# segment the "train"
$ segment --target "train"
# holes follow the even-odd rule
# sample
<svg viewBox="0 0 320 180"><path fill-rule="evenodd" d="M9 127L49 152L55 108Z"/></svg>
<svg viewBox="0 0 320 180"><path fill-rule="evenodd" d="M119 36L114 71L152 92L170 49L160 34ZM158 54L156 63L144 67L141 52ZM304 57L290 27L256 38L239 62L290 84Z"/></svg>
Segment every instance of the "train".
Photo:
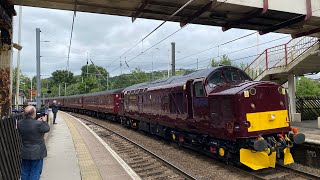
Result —
<svg viewBox="0 0 320 180"><path fill-rule="evenodd" d="M61 110L85 114L118 122L125 126L159 136L185 147L190 148L226 162L247 167L256 170L267 168L275 168L277 159L283 159L284 166L295 162L289 150L296 144L302 144L305 140L305 135L301 133L295 128L291 128L288 106L287 90L280 85L273 82L263 81L254 81L241 69L231 66L219 66L193 72L188 74L137 84L121 89L100 92L88 94L60 97L45 98L45 103L52 103L53 99L58 102Z"/></svg>

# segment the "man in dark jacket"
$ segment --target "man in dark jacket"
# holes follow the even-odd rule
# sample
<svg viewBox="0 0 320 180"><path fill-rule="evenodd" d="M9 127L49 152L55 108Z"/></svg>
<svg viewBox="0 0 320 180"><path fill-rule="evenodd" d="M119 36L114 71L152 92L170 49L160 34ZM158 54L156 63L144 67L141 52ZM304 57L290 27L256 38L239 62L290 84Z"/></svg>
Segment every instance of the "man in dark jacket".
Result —
<svg viewBox="0 0 320 180"><path fill-rule="evenodd" d="M58 110L58 106L56 101L54 100L52 104L51 103L51 108L54 116L53 117L53 124L56 124L55 120L56 122L56 118Z"/></svg>
<svg viewBox="0 0 320 180"><path fill-rule="evenodd" d="M42 117L36 120L36 111L35 107L31 106L27 106L25 109L25 114L26 118L22 120L18 121L17 127L20 134L22 140L21 153L22 163L22 167L21 180L39 180L42 170L43 162L43 158L47 157L47 152L44 140L44 134L50 131L50 127L46 121L46 117Z"/></svg>

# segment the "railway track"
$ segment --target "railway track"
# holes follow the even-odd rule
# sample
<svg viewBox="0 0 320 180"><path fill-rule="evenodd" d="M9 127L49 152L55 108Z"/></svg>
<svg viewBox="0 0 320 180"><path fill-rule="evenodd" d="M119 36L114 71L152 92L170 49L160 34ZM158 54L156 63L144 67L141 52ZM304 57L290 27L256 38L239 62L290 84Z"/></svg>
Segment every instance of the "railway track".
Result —
<svg viewBox="0 0 320 180"><path fill-rule="evenodd" d="M114 149L127 163L142 179L196 179L196 178L164 159L149 150L141 145L118 133L109 128L104 125L100 124L102 120L84 115L72 113L70 114L82 120L86 124L90 126L93 125L97 127L90 127L94 128L98 127L104 129L105 131L95 129L96 133L100 136L107 137L107 143L112 146ZM301 171L279 164L277 164L276 168L264 169L258 171L246 170L232 166L229 167L233 169L237 172L250 176L255 179L267 180L284 179L292 180L299 179L320 179L320 176Z"/></svg>
<svg viewBox="0 0 320 180"><path fill-rule="evenodd" d="M320 176L315 175L301 171L297 170L278 164L277 164L276 168L272 169L263 169L258 171L254 171L246 172L257 179L264 180L277 180L281 179L290 180L306 180L304 179L312 180L316 180L320 179Z"/></svg>
<svg viewBox="0 0 320 180"><path fill-rule="evenodd" d="M76 114L72 113L72 115L82 120L85 124L89 126L93 125L102 129L98 130L99 129L94 129L99 131L95 132L100 136L105 137L104 140L106 140L109 145L113 147L113 148L117 153L142 179L177 179L195 180L196 178L179 168L174 165L168 161L155 154L146 148L139 144L104 126L92 120L85 118L81 115Z"/></svg>

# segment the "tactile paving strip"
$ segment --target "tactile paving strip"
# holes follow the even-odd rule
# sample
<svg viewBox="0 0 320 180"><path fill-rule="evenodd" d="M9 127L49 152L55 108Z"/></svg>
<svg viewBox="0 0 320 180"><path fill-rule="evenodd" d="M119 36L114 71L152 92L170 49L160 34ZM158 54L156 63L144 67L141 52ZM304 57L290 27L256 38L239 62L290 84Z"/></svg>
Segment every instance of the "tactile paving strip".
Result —
<svg viewBox="0 0 320 180"><path fill-rule="evenodd" d="M69 117L64 115L61 113L72 135L72 137L77 154L82 180L102 180L101 176L97 167L85 143L77 129L69 118Z"/></svg>

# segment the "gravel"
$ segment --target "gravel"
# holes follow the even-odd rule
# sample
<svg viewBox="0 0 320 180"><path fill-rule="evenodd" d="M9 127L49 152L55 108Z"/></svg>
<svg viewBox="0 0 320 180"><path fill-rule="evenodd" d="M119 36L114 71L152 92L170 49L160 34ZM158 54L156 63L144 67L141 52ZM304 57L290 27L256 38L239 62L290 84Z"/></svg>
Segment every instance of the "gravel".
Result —
<svg viewBox="0 0 320 180"><path fill-rule="evenodd" d="M207 156L186 148L179 147L175 144L167 142L163 140L158 137L147 134L143 132L138 131L127 128L115 123L107 121L99 121L100 124L105 125L112 130L126 137L128 137L132 140L141 145L170 162L176 166L189 173L195 177L200 180L215 179L253 179L255 178L249 177L238 169L232 166L219 161ZM86 118L90 118L90 120L95 120L97 119L85 116Z"/></svg>

